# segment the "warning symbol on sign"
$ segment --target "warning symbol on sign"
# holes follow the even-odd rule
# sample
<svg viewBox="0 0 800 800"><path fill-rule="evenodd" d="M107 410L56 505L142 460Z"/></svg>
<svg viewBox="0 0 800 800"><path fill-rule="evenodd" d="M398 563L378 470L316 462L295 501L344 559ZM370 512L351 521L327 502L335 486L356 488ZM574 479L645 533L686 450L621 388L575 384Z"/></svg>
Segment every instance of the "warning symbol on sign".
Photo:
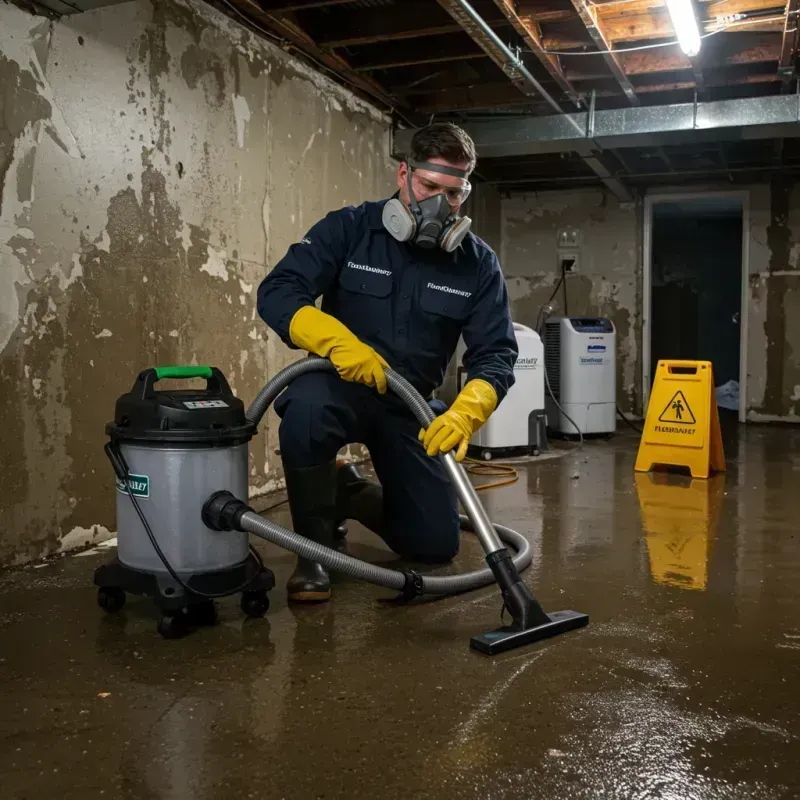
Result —
<svg viewBox="0 0 800 800"><path fill-rule="evenodd" d="M696 420L690 408L682 391L678 390L674 395L660 416L658 421L669 423L677 423L689 425L696 425Z"/></svg>

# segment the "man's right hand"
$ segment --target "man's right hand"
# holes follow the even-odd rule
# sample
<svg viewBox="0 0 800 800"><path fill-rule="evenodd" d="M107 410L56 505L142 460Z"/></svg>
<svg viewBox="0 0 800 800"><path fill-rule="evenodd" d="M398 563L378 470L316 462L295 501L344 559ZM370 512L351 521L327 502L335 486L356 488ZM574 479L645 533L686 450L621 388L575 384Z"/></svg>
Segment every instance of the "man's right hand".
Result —
<svg viewBox="0 0 800 800"><path fill-rule="evenodd" d="M314 306L305 306L296 312L291 321L289 331L292 342L299 347L320 356L329 358L343 379L375 387L383 395L387 390L385 368L389 368L387 362L372 348L359 340L348 328L335 318L321 311Z"/></svg>

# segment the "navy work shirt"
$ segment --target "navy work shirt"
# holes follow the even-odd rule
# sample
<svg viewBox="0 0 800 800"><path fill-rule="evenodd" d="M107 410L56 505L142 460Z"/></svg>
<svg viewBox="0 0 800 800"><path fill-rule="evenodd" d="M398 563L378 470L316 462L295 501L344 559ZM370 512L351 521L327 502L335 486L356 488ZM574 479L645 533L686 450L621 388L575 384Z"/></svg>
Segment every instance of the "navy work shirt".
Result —
<svg viewBox="0 0 800 800"><path fill-rule="evenodd" d="M467 347L464 360L468 380L479 378L492 385L501 401L514 382L513 370L518 351L510 315L504 278L494 251L470 232L453 254L437 248L429 250L395 240L385 229L381 220L384 202L370 202L332 212L313 227L302 241L291 246L286 255L262 282L258 290L258 313L289 347L295 347L289 337L289 324L297 311L322 296L322 310L340 320L354 335L377 351L426 398L441 384L461 334Z"/></svg>

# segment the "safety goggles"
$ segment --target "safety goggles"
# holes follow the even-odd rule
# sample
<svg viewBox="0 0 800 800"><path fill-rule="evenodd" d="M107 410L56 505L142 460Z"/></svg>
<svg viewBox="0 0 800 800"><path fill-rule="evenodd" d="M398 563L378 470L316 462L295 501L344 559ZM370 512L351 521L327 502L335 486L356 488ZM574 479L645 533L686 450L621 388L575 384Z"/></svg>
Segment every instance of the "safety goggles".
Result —
<svg viewBox="0 0 800 800"><path fill-rule="evenodd" d="M443 193L451 206L457 206L463 204L469 196L471 191L471 183L466 179L467 172L452 167L426 162L418 162L408 159L407 163L417 190L426 194ZM442 182L444 177L448 183Z"/></svg>

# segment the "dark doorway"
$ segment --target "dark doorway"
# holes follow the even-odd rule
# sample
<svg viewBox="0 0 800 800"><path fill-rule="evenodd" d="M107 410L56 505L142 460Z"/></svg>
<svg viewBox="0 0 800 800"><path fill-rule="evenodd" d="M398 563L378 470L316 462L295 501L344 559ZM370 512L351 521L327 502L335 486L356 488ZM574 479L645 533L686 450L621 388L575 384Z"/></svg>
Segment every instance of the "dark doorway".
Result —
<svg viewBox="0 0 800 800"><path fill-rule="evenodd" d="M727 388L717 396L724 403L738 396L740 365L740 345L743 207L740 199L719 197L658 202L653 205L651 268L651 383L657 362L663 359L707 360L712 362L716 386Z"/></svg>

